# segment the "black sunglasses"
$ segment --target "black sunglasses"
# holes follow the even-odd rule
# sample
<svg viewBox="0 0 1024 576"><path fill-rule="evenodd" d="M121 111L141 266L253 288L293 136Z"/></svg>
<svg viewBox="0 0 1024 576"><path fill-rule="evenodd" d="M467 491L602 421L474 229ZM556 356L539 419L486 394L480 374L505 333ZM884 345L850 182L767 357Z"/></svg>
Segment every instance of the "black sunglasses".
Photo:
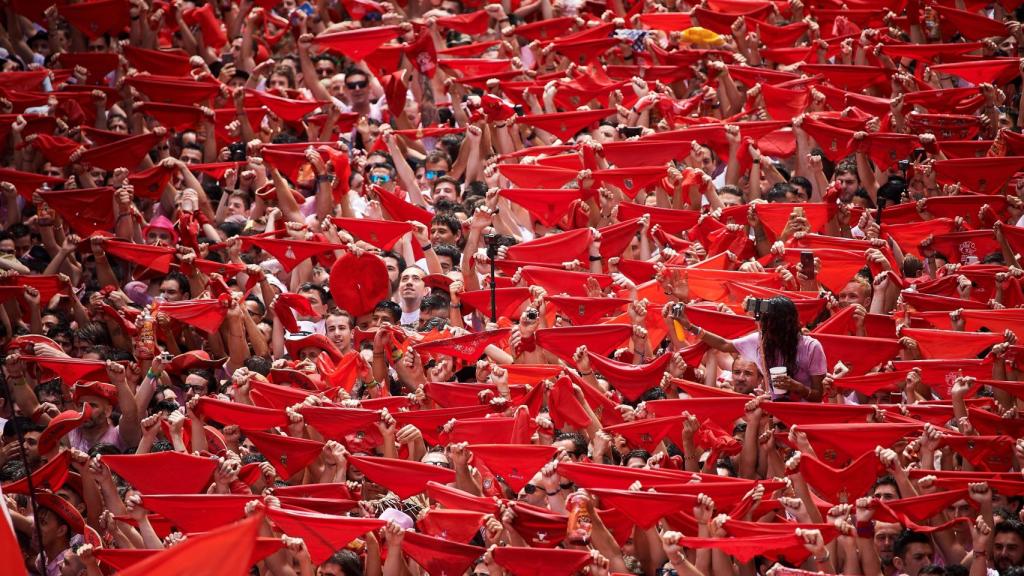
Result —
<svg viewBox="0 0 1024 576"><path fill-rule="evenodd" d="M369 82L368 80L362 80L364 81L346 82L345 84L347 88L351 90L360 89L364 89L368 86Z"/></svg>

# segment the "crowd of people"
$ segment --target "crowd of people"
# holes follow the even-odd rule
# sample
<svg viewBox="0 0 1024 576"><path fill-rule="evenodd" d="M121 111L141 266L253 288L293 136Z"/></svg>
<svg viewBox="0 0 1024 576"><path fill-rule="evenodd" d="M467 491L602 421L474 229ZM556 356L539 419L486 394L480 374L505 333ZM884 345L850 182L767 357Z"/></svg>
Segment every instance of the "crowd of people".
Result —
<svg viewBox="0 0 1024 576"><path fill-rule="evenodd" d="M1024 6L1009 0L502 0L391 0L92 0L51 4L8 0L0 17L0 385L0 573L7 575L416 576L731 575L1018 576L1024 573L1024 350L1014 333L1024 324L1024 108L1021 101Z"/></svg>

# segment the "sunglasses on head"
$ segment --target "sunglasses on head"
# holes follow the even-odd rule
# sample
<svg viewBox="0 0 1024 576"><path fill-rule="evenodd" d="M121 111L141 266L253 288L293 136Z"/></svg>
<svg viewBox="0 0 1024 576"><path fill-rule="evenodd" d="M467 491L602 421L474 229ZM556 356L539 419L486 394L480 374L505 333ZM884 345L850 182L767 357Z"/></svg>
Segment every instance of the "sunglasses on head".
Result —
<svg viewBox="0 0 1024 576"><path fill-rule="evenodd" d="M345 84L348 89L352 90L361 89L365 89L369 84L368 80L361 80L363 81L346 82Z"/></svg>

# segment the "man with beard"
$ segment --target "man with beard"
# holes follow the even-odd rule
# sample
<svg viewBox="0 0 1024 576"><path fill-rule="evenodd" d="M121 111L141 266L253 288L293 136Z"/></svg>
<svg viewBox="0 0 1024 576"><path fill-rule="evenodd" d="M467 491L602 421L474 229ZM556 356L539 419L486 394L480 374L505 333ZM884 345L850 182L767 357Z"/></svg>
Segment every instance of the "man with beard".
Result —
<svg viewBox="0 0 1024 576"><path fill-rule="evenodd" d="M893 563L894 553L894 543L899 536L902 529L900 524L875 521L873 534L874 546L878 554L883 573L887 576L898 573Z"/></svg>
<svg viewBox="0 0 1024 576"><path fill-rule="evenodd" d="M995 567L1000 573L1005 575L1014 567L1024 567L1024 523L1017 520L1009 519L996 524L993 537L993 559Z"/></svg>
<svg viewBox="0 0 1024 576"><path fill-rule="evenodd" d="M92 407L92 417L78 428L68 434L69 445L86 453L96 444L107 443L116 446L122 451L131 446L136 446L141 438L141 424L133 395L127 384L124 367L113 362L108 362L107 367L108 375L113 384L95 381L79 383L72 387L72 397L76 404L86 403ZM116 426L111 418L115 402L122 413Z"/></svg>

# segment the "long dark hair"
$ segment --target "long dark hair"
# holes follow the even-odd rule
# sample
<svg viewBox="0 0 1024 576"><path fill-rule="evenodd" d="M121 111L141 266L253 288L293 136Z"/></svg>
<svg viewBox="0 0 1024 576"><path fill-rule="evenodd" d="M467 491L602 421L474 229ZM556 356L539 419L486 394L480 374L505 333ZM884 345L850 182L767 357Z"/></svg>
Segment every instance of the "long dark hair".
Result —
<svg viewBox="0 0 1024 576"><path fill-rule="evenodd" d="M765 369L784 364L788 372L791 378L796 374L798 345L801 333L796 306L789 298L779 296L769 299L767 309L760 315L760 327L764 353Z"/></svg>

